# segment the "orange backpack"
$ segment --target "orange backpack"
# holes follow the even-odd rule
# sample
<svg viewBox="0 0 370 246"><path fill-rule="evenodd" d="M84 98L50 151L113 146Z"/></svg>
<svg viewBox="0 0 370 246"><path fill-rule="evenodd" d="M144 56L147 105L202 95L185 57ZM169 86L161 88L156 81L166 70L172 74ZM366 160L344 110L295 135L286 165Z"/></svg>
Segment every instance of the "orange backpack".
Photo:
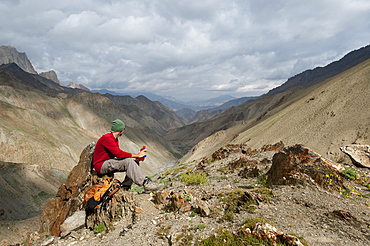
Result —
<svg viewBox="0 0 370 246"><path fill-rule="evenodd" d="M120 182L116 179L111 178L107 178L102 181L90 187L85 194L84 199L85 203L89 209L97 209L101 203L105 202L106 201L112 197L114 193L116 193L120 187ZM108 193L107 191L114 185L112 184L119 184L117 185L116 185L115 189Z"/></svg>

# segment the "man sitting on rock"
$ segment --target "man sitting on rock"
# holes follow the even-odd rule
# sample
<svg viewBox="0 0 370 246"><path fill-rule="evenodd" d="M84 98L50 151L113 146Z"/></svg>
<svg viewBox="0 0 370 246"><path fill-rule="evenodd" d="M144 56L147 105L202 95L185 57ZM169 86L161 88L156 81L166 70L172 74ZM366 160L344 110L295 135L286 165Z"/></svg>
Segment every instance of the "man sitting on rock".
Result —
<svg viewBox="0 0 370 246"><path fill-rule="evenodd" d="M105 134L97 141L94 152L93 159L93 168L100 174L105 174L117 172L126 172L126 177L122 184L127 189L131 188L132 182L140 186L144 186L145 191L149 192L158 190L163 188L164 184L157 184L151 181L135 161L138 158L144 157L146 154L146 149L142 150L137 154L126 152L120 149L118 141L118 137L122 136L125 130L125 124L121 120L117 119L112 122L111 131Z"/></svg>

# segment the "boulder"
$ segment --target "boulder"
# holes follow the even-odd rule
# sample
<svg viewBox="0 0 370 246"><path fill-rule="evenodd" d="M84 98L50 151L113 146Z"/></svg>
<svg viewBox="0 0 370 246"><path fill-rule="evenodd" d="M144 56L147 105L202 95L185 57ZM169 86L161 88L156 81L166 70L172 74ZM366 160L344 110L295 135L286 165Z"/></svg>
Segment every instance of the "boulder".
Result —
<svg viewBox="0 0 370 246"><path fill-rule="evenodd" d="M352 145L348 145L340 147L340 150L350 157L350 158L352 162L355 166L360 167L370 168L370 146L368 145L358 145L354 144Z"/></svg>
<svg viewBox="0 0 370 246"><path fill-rule="evenodd" d="M204 201L198 199L197 202L197 203L199 210L201 216L203 217L207 217L209 216L211 212L207 203Z"/></svg>
<svg viewBox="0 0 370 246"><path fill-rule="evenodd" d="M48 199L44 207L42 215L40 233L48 233L53 236L60 236L61 231L60 227L67 217L71 215L78 210L83 210L83 192L91 182L91 171L92 169L91 164L93 152L96 143L91 143L81 153L79 162L72 170L69 174L65 184L62 184L59 189L55 198Z"/></svg>
<svg viewBox="0 0 370 246"><path fill-rule="evenodd" d="M52 198L47 201L42 213L40 234L49 234L57 237L66 235L73 229L79 229L82 219L84 215L84 225L88 228L93 229L99 223L104 223L108 229L114 219L125 216L127 223L132 223L133 214L135 210L135 205L133 200L133 194L123 189L118 190L111 199L99 206L99 208L92 211L86 209L84 202L84 196L86 192L92 185L97 183L108 176L99 176L92 168L91 164L95 143L91 143L81 152L79 163L71 170L65 183L61 185L55 198ZM67 218L71 218L77 225L69 226L70 222Z"/></svg>
<svg viewBox="0 0 370 246"><path fill-rule="evenodd" d="M273 156L272 165L270 169L267 173L268 177L266 181L268 185L295 185L299 184L304 185L317 185L324 188L332 188L336 189L343 186L339 173L344 170L343 166L330 160L325 158L309 148L299 144L285 148Z"/></svg>
<svg viewBox="0 0 370 246"><path fill-rule="evenodd" d="M258 223L253 226L251 233L252 234L258 238L264 240L271 242L272 242L273 245L277 245L275 244L280 243L286 245L304 246L297 237L278 231L276 228L271 225L267 223Z"/></svg>
<svg viewBox="0 0 370 246"><path fill-rule="evenodd" d="M64 237L70 233L70 232L81 228L85 226L86 212L84 211L78 211L73 214L73 215L69 217L62 223L60 227L61 229L61 236Z"/></svg>

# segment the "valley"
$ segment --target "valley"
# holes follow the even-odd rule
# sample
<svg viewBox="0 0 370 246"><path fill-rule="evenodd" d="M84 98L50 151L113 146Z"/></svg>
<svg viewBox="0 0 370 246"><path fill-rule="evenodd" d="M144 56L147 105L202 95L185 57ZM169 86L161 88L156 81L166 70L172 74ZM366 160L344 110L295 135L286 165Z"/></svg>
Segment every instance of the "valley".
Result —
<svg viewBox="0 0 370 246"><path fill-rule="evenodd" d="M197 163L207 162L216 151L228 145L242 145L252 149L257 149L280 142L287 146L302 144L311 148L327 158L348 167L353 167L351 159L342 152L339 147L350 144L369 145L370 133L370 102L368 98L370 91L370 46L366 46L350 53L340 60L325 67L306 71L293 77L281 86L260 97L247 99L242 103L216 111L199 112L197 120L191 123L173 110L156 101L152 101L144 96L133 97L98 93L85 90L80 86L67 87L40 75L31 69L32 65L23 54L19 54L18 58L0 66L0 183L2 187L0 206L0 225L5 228L14 221L14 230L9 240L25 235L15 228L22 228L22 221L29 224L36 224L46 200L53 197L72 169L78 162L82 150L109 130L111 121L120 117L126 124L127 130L120 140L121 148L136 154L143 145L148 146L148 157L142 165L145 172L156 177L173 168L189 165L189 172L198 168ZM230 185L223 179L222 187L229 185L237 189L235 182L241 182L234 174L229 173ZM367 169L358 169L364 179L370 178ZM290 223L281 219L284 229L288 229ZM289 192L286 187L279 190L277 194ZM233 161L225 158L224 162L220 161L219 166ZM271 219L273 212L267 208L266 212ZM266 169L258 173L261 177L265 175ZM213 188L218 186L217 180L213 180ZM303 199L299 194L295 194L296 199ZM273 156L269 156L268 160L269 164ZM361 181L364 186L367 181ZM169 178L175 179L176 175Z"/></svg>

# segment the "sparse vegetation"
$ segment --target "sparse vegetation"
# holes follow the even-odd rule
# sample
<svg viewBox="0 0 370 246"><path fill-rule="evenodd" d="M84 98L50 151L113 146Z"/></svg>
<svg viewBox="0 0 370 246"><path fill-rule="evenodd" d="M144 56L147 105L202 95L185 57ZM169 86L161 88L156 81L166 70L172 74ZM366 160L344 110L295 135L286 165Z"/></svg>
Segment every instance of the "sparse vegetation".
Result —
<svg viewBox="0 0 370 246"><path fill-rule="evenodd" d="M93 228L93 232L96 234L100 233L106 230L107 229L104 223L99 223Z"/></svg>
<svg viewBox="0 0 370 246"><path fill-rule="evenodd" d="M257 238L251 234L243 233L242 232L234 233L231 231L227 229L222 228L217 231L215 236L212 236L201 241L196 244L198 246L234 246L255 245L283 245L281 244L277 244L267 242L269 241L264 241Z"/></svg>
<svg viewBox="0 0 370 246"><path fill-rule="evenodd" d="M234 214L241 210L245 210L251 213L253 213L256 208L256 203L254 200L250 200L245 194L245 192L239 189L238 189L231 192L225 194L221 193L219 196L220 201L226 204L227 207L225 211L223 216L220 219L221 222L226 221L233 221L234 217Z"/></svg>
<svg viewBox="0 0 370 246"><path fill-rule="evenodd" d="M162 239L166 239L169 235L169 234L171 227L172 226L162 226L158 231L157 233L156 233L158 237Z"/></svg>
<svg viewBox="0 0 370 246"><path fill-rule="evenodd" d="M211 157L207 159L207 163L210 164L214 162L216 160L212 157Z"/></svg>
<svg viewBox="0 0 370 246"><path fill-rule="evenodd" d="M207 227L207 225L203 224L199 224L196 228L197 230L201 230Z"/></svg>
<svg viewBox="0 0 370 246"><path fill-rule="evenodd" d="M249 218L245 220L243 224L243 227L250 228L251 228L257 223L271 223L271 222L265 219L261 218Z"/></svg>
<svg viewBox="0 0 370 246"><path fill-rule="evenodd" d="M140 186L133 184L131 189L128 191L135 192L138 194L140 194L144 193L144 187L142 186Z"/></svg>
<svg viewBox="0 0 370 246"><path fill-rule="evenodd" d="M193 198L193 195L192 194L182 193L181 196L181 198L188 202L192 202Z"/></svg>
<svg viewBox="0 0 370 246"><path fill-rule="evenodd" d="M207 238L203 240L197 242L196 246L228 246L257 245L270 245L279 246L288 245L280 242L273 242L267 239L261 239L257 237L250 233L251 229L258 223L268 223L268 221L264 219L260 218L251 218L246 220L242 226L236 231L232 231L224 228L220 228L220 229L216 231L215 235ZM299 240L303 243L304 246L308 244L301 239Z"/></svg>
<svg viewBox="0 0 370 246"><path fill-rule="evenodd" d="M264 175L260 177L259 183L264 186L268 186L267 182L268 176L269 175Z"/></svg>
<svg viewBox="0 0 370 246"><path fill-rule="evenodd" d="M346 178L351 180L355 180L360 177L359 176L359 175L357 171L353 168L346 168L345 170L341 172L341 176L342 175Z"/></svg>
<svg viewBox="0 0 370 246"><path fill-rule="evenodd" d="M266 187L260 187L262 188L258 188L254 190L253 191L262 195L266 200L270 200L272 195L273 195L273 194L272 190Z"/></svg>
<svg viewBox="0 0 370 246"><path fill-rule="evenodd" d="M189 173L191 172L183 174L180 176L182 177L181 181L189 185L192 184L207 184L209 179L205 173Z"/></svg>

